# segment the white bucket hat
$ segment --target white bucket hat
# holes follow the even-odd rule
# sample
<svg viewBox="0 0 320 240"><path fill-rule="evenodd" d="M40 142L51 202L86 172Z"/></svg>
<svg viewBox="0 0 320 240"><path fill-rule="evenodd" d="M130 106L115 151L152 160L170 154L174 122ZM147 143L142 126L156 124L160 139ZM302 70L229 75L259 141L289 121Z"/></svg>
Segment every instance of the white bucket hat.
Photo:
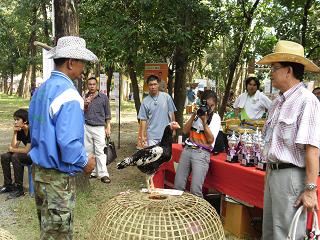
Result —
<svg viewBox="0 0 320 240"><path fill-rule="evenodd" d="M269 65L276 62L290 62L299 63L305 66L305 71L316 72L320 72L320 68L318 66L308 59L304 57L304 50L303 46L295 42L289 41L281 40L276 44L275 48L274 53L267 55L257 62L257 64L265 65Z"/></svg>
<svg viewBox="0 0 320 240"><path fill-rule="evenodd" d="M48 53L49 58L57 59L60 58L69 58L83 60L93 62L99 61L96 55L92 52L86 48L86 43L84 39L79 37L73 36L66 36L58 39L57 46L51 49Z"/></svg>

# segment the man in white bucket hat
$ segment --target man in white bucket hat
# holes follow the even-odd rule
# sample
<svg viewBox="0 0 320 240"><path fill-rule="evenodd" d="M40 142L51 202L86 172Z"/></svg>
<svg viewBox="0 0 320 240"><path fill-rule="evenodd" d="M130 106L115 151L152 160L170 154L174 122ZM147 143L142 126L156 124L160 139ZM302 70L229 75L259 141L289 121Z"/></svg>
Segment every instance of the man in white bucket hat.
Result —
<svg viewBox="0 0 320 240"><path fill-rule="evenodd" d="M72 80L79 78L83 72L86 61L97 61L97 57L92 52L86 48L86 44L84 39L72 36L67 36L59 39L56 47L50 50L49 54L54 61L56 68L52 72L50 77L34 94L30 104L29 113L31 140L31 150L29 154L34 164L35 198L41 233L40 239L72 239L73 233L73 211L75 204L75 175L80 172L91 173L95 166L95 158L92 154L87 157L84 145L84 119L83 112L84 102L74 86Z"/></svg>
<svg viewBox="0 0 320 240"><path fill-rule="evenodd" d="M311 92L307 90L302 82L304 71L319 72L320 68L311 61L304 57L304 51L303 46L294 42L281 40L276 45L274 53L267 55L257 62L258 64L271 65L270 76L273 87L280 89L280 94L273 102L264 129L265 144L264 155L267 162L267 170L265 182L264 199L263 227L262 240L270 240L287 239L290 224L299 205L303 205L306 210L311 211L318 208L317 197L317 182L319 165L318 154L318 148L320 144L320 105L318 100ZM306 231L306 213L304 212L299 221L295 239L303 239Z"/></svg>

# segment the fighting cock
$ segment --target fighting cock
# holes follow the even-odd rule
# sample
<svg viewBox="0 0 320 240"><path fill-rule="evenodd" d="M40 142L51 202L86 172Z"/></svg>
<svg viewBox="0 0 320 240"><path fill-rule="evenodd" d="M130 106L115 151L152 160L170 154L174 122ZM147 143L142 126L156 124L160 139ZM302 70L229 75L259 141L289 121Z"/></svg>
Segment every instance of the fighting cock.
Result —
<svg viewBox="0 0 320 240"><path fill-rule="evenodd" d="M162 164L171 160L172 151L173 135L173 130L180 128L179 124L176 122L172 122L167 125L164 131L163 136L161 140L158 144L151 146L145 148L138 151L130 157L125 158L124 160L117 164L117 169L122 169L127 166L131 166L136 165L140 171L147 174L147 181L148 189L153 188L153 177L156 172Z"/></svg>

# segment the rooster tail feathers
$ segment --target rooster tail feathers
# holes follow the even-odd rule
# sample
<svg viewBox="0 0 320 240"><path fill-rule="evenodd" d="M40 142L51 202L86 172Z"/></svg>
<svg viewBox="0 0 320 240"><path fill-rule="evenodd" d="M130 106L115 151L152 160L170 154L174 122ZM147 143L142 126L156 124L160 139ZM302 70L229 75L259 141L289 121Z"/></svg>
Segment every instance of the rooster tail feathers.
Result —
<svg viewBox="0 0 320 240"><path fill-rule="evenodd" d="M117 169L122 169L128 166L133 164L133 159L132 157L128 157L126 158L122 161L117 164Z"/></svg>

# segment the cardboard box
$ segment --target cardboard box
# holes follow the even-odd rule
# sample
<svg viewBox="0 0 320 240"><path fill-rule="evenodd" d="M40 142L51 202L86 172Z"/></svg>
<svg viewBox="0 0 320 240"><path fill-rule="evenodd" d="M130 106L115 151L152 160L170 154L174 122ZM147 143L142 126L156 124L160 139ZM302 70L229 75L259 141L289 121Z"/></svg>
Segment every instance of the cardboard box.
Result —
<svg viewBox="0 0 320 240"><path fill-rule="evenodd" d="M221 208L220 212L221 214L221 219L225 230L231 233L239 238L248 237L251 239L260 238L261 236L262 213L262 209L248 207L241 204L225 201L222 197Z"/></svg>

